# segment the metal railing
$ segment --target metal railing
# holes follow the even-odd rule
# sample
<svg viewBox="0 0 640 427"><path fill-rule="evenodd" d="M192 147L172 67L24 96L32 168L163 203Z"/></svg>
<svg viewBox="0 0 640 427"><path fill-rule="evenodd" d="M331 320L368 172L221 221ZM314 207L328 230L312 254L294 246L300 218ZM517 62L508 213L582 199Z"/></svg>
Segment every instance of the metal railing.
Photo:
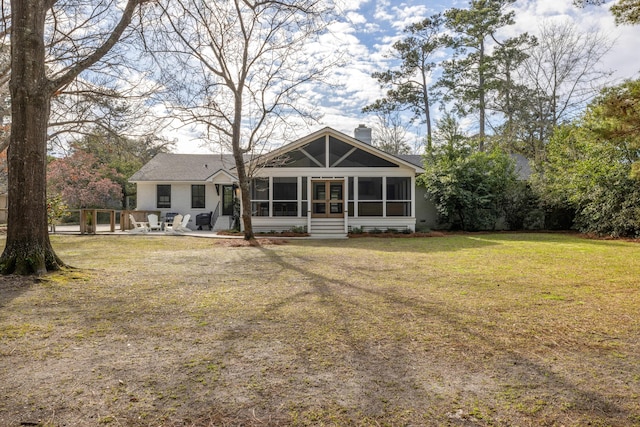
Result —
<svg viewBox="0 0 640 427"><path fill-rule="evenodd" d="M218 217L219 219L220 202L218 202L214 211L211 218L211 230L213 230L216 224Z"/></svg>

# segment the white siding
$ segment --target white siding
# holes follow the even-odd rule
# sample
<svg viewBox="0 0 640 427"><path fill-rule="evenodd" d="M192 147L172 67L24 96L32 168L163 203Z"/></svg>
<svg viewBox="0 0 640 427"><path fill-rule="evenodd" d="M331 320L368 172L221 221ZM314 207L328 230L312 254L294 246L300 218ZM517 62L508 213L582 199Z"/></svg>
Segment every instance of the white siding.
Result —
<svg viewBox="0 0 640 427"><path fill-rule="evenodd" d="M215 184L210 182L188 183L155 182L151 183L145 182L137 182L137 204L136 209L141 210L158 210L157 205L157 185L171 185L171 207L159 209L163 216L168 212L175 212L183 215L190 214L191 216L189 227L195 229L195 218L197 214L204 213L213 212L220 201L221 203L221 196L216 193ZM200 208L196 209L191 207L191 185L205 185L205 209ZM225 185L231 185L231 182L224 182ZM220 185L220 193L222 193L222 188Z"/></svg>

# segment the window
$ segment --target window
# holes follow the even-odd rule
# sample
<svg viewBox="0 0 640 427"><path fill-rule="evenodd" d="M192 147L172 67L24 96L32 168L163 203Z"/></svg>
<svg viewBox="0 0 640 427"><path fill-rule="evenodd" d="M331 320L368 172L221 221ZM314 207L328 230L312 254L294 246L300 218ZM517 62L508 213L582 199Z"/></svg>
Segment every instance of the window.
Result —
<svg viewBox="0 0 640 427"><path fill-rule="evenodd" d="M205 185L191 185L191 208L205 208Z"/></svg>
<svg viewBox="0 0 640 427"><path fill-rule="evenodd" d="M157 209L166 208L171 208L171 185L157 185Z"/></svg>

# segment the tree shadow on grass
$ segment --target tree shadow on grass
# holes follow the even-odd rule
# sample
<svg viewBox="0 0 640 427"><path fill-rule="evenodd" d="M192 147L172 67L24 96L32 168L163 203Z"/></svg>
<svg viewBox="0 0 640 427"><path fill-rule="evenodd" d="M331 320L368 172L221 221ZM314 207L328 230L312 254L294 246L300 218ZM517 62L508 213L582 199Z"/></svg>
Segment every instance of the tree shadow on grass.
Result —
<svg viewBox="0 0 640 427"><path fill-rule="evenodd" d="M27 276L5 275L7 276L0 275L0 308L7 306L11 301L17 298L33 287L41 279Z"/></svg>
<svg viewBox="0 0 640 427"><path fill-rule="evenodd" d="M283 257L273 250L262 246L261 251L271 260L286 270L293 271L306 278L312 290L292 295L266 308L265 314L276 312L287 305L309 302L309 294L315 295L323 310L332 311L337 322L325 329L338 336L344 353L339 359L351 367L357 384L345 388L352 392L359 390L357 407L374 418L395 405L418 412L428 413L428 407L444 399L457 399L466 394L468 404L475 399L490 407L497 405L492 394L501 392L505 387L523 387L543 395L554 418L565 416L564 422L568 422L573 418L583 419L628 420L631 415L613 401L585 384L555 371L551 364L509 348L494 338L496 326L479 317L470 321L467 313L436 300L419 300L380 288L357 285L348 279L343 280L310 271ZM394 312L410 316L402 322L410 323L411 315L445 327L449 335L442 338L451 349L439 349L435 360L429 360L432 372L425 376L425 356L430 350L411 348L413 339L409 336L402 338L397 344L368 340L354 334L358 322L372 320L354 317L354 311L376 315L362 302L371 299L385 302ZM450 419L455 419L456 404L452 401L449 405L452 410ZM478 360L470 360L459 355L466 351ZM340 388L336 387L334 399L339 400ZM505 410L513 416L522 416L517 411ZM473 415L467 414L462 417L468 421L473 419ZM425 378L432 378L436 384L425 383ZM433 414L442 421L447 418L441 414ZM505 411L501 411L497 419L505 418ZM382 341L394 339L389 336L382 336ZM403 331L411 334L411 327ZM443 343L432 343L436 348ZM379 352L376 345L384 348ZM564 410L556 407L563 404Z"/></svg>
<svg viewBox="0 0 640 427"><path fill-rule="evenodd" d="M289 241L291 245L300 244L307 246L318 247L334 246L336 247L372 250L388 252L407 252L424 253L451 252L472 249L484 248L501 244L497 241L493 241L477 239L472 235L445 235L447 236L429 237L410 237L384 238L370 237L342 240L319 240Z"/></svg>
<svg viewBox="0 0 640 427"><path fill-rule="evenodd" d="M328 265L319 269L315 260L296 257L295 248L282 252L274 247L239 248L227 275L205 283L180 283L186 294L223 297L235 307L246 307L227 317L224 312L225 304L212 304L198 316L188 305L199 305L203 300L191 295L168 304L146 306L145 312L137 312L137 302L126 294L127 286L97 302L91 289L75 294L72 302L92 301L92 310L83 313L84 336L64 352L65 358L47 355L45 372L58 363L61 370L56 376L42 372L36 389L77 390L77 413L113 414L124 425L291 425L295 413L301 425L577 425L592 421L613 425L626 425L631 414L591 386L557 370L553 363L510 347L496 335L500 325L432 295L404 293L400 285L386 287L356 279L359 271L352 271L352 277L341 277ZM500 395L516 390L515 398L546 399L549 414L523 414L513 407L520 402L500 400ZM166 291L161 280L139 279L147 288L136 296L141 299ZM255 296L241 291L246 285L258 288L256 299L238 300L239 295ZM250 276L261 273L261 265L277 265L275 273L265 273L261 281ZM269 278L291 280L291 286L269 287ZM428 342L420 334L430 327L441 335ZM79 363L78 349L86 347L84 364ZM376 326L390 321L397 324L376 330ZM375 281L376 272L368 271L370 280ZM106 423L111 419L106 416L95 423ZM47 405L37 401L38 406L51 411ZM585 370L599 371L591 364ZM63 405L58 412L71 410ZM251 264L237 263L242 258Z"/></svg>

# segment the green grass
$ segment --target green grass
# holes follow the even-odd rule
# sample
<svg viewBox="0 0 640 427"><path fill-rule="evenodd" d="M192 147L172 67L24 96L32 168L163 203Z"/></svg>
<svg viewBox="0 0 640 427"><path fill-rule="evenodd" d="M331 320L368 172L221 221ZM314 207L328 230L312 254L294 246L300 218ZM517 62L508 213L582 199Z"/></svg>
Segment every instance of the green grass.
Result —
<svg viewBox="0 0 640 427"><path fill-rule="evenodd" d="M53 236L53 245L63 260L77 268L36 281L0 277L0 425L17 425L35 420L45 425L512 425L640 425L640 244L617 241L600 241L559 234L473 234L434 238L363 238L340 241L292 241L285 245L237 248L216 240L179 237L118 236Z"/></svg>

